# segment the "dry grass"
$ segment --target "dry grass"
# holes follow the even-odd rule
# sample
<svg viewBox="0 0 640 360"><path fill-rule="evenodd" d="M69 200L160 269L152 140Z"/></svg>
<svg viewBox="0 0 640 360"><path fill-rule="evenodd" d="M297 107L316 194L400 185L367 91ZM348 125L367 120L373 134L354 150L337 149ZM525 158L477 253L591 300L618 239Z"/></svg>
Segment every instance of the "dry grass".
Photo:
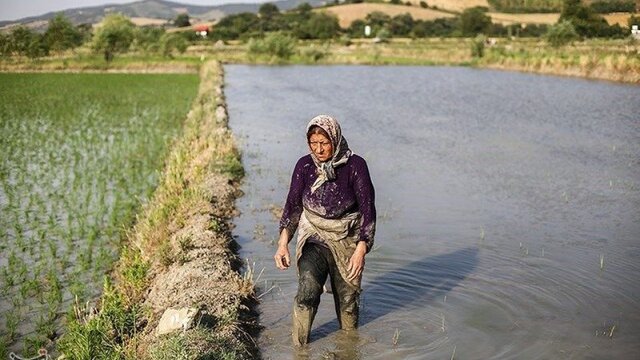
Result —
<svg viewBox="0 0 640 360"><path fill-rule="evenodd" d="M480 6L489 7L487 0L424 0L430 7L438 7L436 8L452 11L461 12L466 9L471 7ZM420 1L424 1L422 0L410 0L410 2L416 5L419 5Z"/></svg>
<svg viewBox="0 0 640 360"><path fill-rule="evenodd" d="M354 20L360 19L364 19L366 15L375 11L379 11L392 16L408 13L415 19L428 20L433 20L439 18L453 17L454 15L445 12L429 9L419 8L421 7L388 4L376 3L359 3L357 4L350 4L330 7L318 11L325 11L334 14L338 17L339 21L341 27L345 28L349 27Z"/></svg>
<svg viewBox="0 0 640 360"><path fill-rule="evenodd" d="M153 18L139 17L132 17L130 19L133 24L137 26L147 26L151 25L160 26L165 25L170 23L168 20L164 19Z"/></svg>
<svg viewBox="0 0 640 360"><path fill-rule="evenodd" d="M610 14L605 14L604 17L606 20L610 25L617 24L618 24L623 27L627 27L628 25L628 20L631 15L633 15L637 17L640 17L640 13L634 13L636 14L628 13L612 13Z"/></svg>
<svg viewBox="0 0 640 360"><path fill-rule="evenodd" d="M526 24L554 24L558 21L560 14L558 13L542 13L520 14L501 13L495 12L490 12L489 15L491 16L492 22L501 24L506 25L517 23Z"/></svg>

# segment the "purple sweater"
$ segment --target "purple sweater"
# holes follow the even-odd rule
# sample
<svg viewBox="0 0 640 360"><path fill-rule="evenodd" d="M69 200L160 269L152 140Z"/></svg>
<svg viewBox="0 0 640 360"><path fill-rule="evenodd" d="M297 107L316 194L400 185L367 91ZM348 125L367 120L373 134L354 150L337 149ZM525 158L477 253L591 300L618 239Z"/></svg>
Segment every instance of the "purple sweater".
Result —
<svg viewBox="0 0 640 360"><path fill-rule="evenodd" d="M296 231L303 207L312 212L325 218L332 219L340 218L347 214L360 211L361 215L361 224L359 240L367 242L367 250L371 249L374 239L376 214L374 189L366 162L361 156L351 155L347 163L335 169L336 177L335 181L328 181L321 185L315 192L311 194L311 186L317 178L316 167L310 155L306 155L298 160L293 173L289 192L280 223L280 230L287 228L291 237Z"/></svg>

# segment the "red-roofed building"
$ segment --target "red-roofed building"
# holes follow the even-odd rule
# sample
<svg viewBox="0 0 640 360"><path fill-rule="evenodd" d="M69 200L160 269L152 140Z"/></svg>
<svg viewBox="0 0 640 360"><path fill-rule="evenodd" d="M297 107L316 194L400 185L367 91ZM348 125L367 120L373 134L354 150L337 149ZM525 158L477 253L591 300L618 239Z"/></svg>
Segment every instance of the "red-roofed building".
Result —
<svg viewBox="0 0 640 360"><path fill-rule="evenodd" d="M196 33L204 38L208 36L207 35L209 31L209 26L205 24L198 24L193 27Z"/></svg>

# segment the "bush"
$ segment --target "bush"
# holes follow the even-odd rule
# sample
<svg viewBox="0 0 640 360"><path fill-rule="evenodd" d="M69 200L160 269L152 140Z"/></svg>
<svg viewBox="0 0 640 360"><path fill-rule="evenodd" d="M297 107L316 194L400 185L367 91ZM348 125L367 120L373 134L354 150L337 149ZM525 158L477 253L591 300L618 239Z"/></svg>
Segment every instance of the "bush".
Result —
<svg viewBox="0 0 640 360"><path fill-rule="evenodd" d="M551 26L548 30L545 36L546 39L552 46L557 47L565 45L579 38L579 36L575 29L573 25L570 21L564 20L557 24Z"/></svg>
<svg viewBox="0 0 640 360"><path fill-rule="evenodd" d="M481 35L476 36L474 40L472 41L471 46L471 56L475 58L482 58L484 55L485 46L486 38L484 35L480 34Z"/></svg>
<svg viewBox="0 0 640 360"><path fill-rule="evenodd" d="M160 40L165 33L165 29L154 27L147 26L143 27L135 28L134 37L134 41L133 45L135 50L139 50L147 52L153 52L155 53L160 51Z"/></svg>
<svg viewBox="0 0 640 360"><path fill-rule="evenodd" d="M268 34L264 39L257 39L253 38L249 41L248 50L250 55L267 55L273 58L284 59L288 59L295 53L296 43L296 39L281 32L274 32Z"/></svg>
<svg viewBox="0 0 640 360"><path fill-rule="evenodd" d="M176 51L182 54L186 51L188 44L184 37L178 34L174 33L165 33L160 40L160 47L162 51L163 56L168 57L173 57L174 52Z"/></svg>

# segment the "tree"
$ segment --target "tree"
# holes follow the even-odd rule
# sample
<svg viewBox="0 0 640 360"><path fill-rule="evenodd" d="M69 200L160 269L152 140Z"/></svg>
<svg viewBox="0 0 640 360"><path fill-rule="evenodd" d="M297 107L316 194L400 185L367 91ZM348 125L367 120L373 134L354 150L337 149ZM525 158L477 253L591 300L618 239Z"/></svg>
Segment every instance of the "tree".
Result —
<svg viewBox="0 0 640 360"><path fill-rule="evenodd" d="M279 8L274 4L272 3L263 3L259 8L258 13L261 18L266 19L270 19L280 14Z"/></svg>
<svg viewBox="0 0 640 360"><path fill-rule="evenodd" d="M580 38L576 30L571 22L567 20L563 20L549 28L545 36L546 40L554 47L560 47Z"/></svg>
<svg viewBox="0 0 640 360"><path fill-rule="evenodd" d="M389 29L390 33L394 36L408 36L412 30L414 25L414 21L412 17L409 13L404 13L406 14L402 14L394 16L389 23Z"/></svg>
<svg viewBox="0 0 640 360"><path fill-rule="evenodd" d="M162 35L160 41L161 45L162 53L165 57L173 57L173 54L176 50L180 53L184 53L188 46L186 39L182 36L178 34L174 33L166 33Z"/></svg>
<svg viewBox="0 0 640 360"><path fill-rule="evenodd" d="M13 45L11 41L11 35L7 34L0 33L0 56L3 57L10 57L13 51Z"/></svg>
<svg viewBox="0 0 640 360"><path fill-rule="evenodd" d="M127 52L134 38L134 26L128 18L120 14L110 14L105 17L101 27L97 30L93 40L92 47L96 52L102 52L106 61L109 62L113 60L115 54Z"/></svg>
<svg viewBox="0 0 640 360"><path fill-rule="evenodd" d="M428 4L424 1L420 1L420 3L419 3L421 8L428 8Z"/></svg>
<svg viewBox="0 0 640 360"><path fill-rule="evenodd" d="M486 13L487 9L483 7L472 7L464 10L459 19L459 30L463 36L474 36L482 33L486 33L489 29L491 25L491 19Z"/></svg>
<svg viewBox="0 0 640 360"><path fill-rule="evenodd" d="M372 32L373 34L377 34L381 29L386 28L388 23L390 22L391 18L390 16L382 12L378 11L375 11L368 14L365 18L366 24L371 26Z"/></svg>
<svg viewBox="0 0 640 360"><path fill-rule="evenodd" d="M221 40L229 40L238 39L241 35L251 31L254 31L258 29L259 20L256 14L246 12L237 14L230 15L223 18L213 28L210 36L214 41Z"/></svg>
<svg viewBox="0 0 640 360"><path fill-rule="evenodd" d="M74 48L82 44L83 35L80 32L64 15L60 13L50 20L48 27L44 35L44 39L50 49L56 51L62 51Z"/></svg>
<svg viewBox="0 0 640 360"><path fill-rule="evenodd" d="M181 13L176 16L176 17L174 21L174 25L177 27L187 27L191 25L189 15L186 13Z"/></svg>
<svg viewBox="0 0 640 360"><path fill-rule="evenodd" d="M17 53L19 55L26 56L32 59L47 55L49 51L49 49L45 41L43 36L23 26L19 26L14 29L7 39L8 43L5 51L9 51Z"/></svg>
<svg viewBox="0 0 640 360"><path fill-rule="evenodd" d="M335 37L338 33L340 29L338 18L334 15L321 12L322 13L312 13L309 19L303 24L301 28L303 36L306 36L300 38L321 39L329 39Z"/></svg>
<svg viewBox="0 0 640 360"><path fill-rule="evenodd" d="M625 35L620 27L610 26L603 17L597 14L589 7L583 5L580 0L564 0L562 11L558 23L564 21L568 21L572 23L578 35L585 37L596 37L600 36L605 37L620 37Z"/></svg>

